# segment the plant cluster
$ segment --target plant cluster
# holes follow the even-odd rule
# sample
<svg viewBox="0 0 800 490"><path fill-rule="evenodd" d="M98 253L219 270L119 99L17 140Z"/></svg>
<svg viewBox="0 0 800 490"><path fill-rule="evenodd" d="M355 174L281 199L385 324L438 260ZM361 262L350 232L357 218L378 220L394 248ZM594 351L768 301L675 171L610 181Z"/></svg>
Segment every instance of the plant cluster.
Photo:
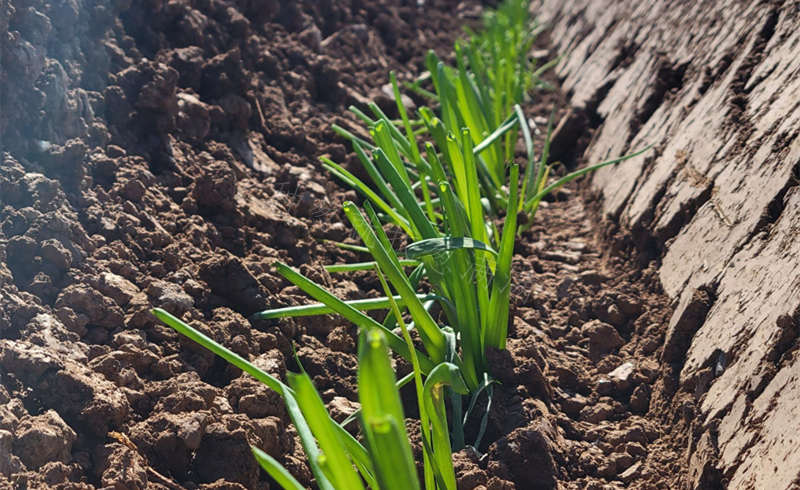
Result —
<svg viewBox="0 0 800 490"><path fill-rule="evenodd" d="M290 374L285 385L163 310L153 310L158 319L244 370L283 396L320 488L353 489L367 487L385 489L420 488L397 389L408 382L414 382L419 406L425 489L456 489L451 452L465 446L464 427L483 399L486 407L472 445L479 446L492 396L492 381L488 373L486 349L505 349L509 311L512 257L520 213L530 222L543 196L588 171L629 158L639 153L586 167L550 183L549 140L553 119L548 125L546 142L539 158L535 157L529 123L520 106L547 64L537 70L527 55L538 31L529 18L528 0L507 0L485 17L485 29L455 46L455 66L449 66L431 52L427 57L427 74L406 87L430 99L432 107L421 107L413 120L404 106L395 73L390 74L400 120L391 120L374 102L367 105L368 112L350 107L367 128L368 140L335 125L334 131L349 140L369 179L366 183L332 160L322 157L324 168L365 197L362 209L352 202L343 203L344 212L364 246L342 245L371 255L371 261L327 266L329 272L375 271L385 293L385 297L345 302L289 266L278 262L276 271L320 303L265 311L254 315L258 320L337 313L359 327L358 378L360 413L340 424L330 417L306 373ZM295 479L270 456L253 447L256 459L283 488L302 488ZM413 373L397 381L390 362L390 351L410 362ZM408 245L398 252L387 237L387 227L402 231ZM527 158L523 173L513 157L521 134ZM343 428L355 418L360 418L363 444ZM367 311L388 310L383 321L376 321Z"/></svg>

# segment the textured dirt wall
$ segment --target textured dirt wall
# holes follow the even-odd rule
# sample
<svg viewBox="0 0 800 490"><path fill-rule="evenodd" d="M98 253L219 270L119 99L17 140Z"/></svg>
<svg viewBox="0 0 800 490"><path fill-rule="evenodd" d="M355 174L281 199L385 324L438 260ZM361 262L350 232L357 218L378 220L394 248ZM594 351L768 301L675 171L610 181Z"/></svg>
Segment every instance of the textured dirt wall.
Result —
<svg viewBox="0 0 800 490"><path fill-rule="evenodd" d="M592 129L592 139L583 156L591 162L653 143L655 147L647 159L636 159L596 174L592 184L604 197L603 211L609 220L627 231L640 251L661 261L660 276L664 289L677 304L665 340L664 363L676 373L674 392L695 395L700 407L694 441L686 455L695 486L738 488L796 488L800 481L800 367L797 341L800 307L800 246L796 243L800 224L800 138L800 30L800 3L787 1L715 1L699 2L600 0L541 0L536 7L540 18L551 26L554 49L567 55L557 69L575 109L562 135Z"/></svg>

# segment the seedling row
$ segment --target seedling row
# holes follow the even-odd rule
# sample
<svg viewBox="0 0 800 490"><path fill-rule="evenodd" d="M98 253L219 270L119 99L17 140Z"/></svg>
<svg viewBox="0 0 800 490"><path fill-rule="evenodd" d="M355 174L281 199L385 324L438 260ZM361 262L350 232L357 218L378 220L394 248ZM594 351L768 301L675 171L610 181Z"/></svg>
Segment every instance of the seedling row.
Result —
<svg viewBox="0 0 800 490"><path fill-rule="evenodd" d="M320 489L398 489L455 490L457 484L450 453L468 446L481 447L495 381L491 378L486 351L505 348L508 331L514 242L533 220L540 202L547 194L587 172L636 156L639 152L586 167L552 180L549 150L553 118L544 130L545 142L539 155L534 155L533 129L521 106L541 84L539 76L556 61L539 66L528 55L540 29L530 16L528 0L505 0L496 10L486 12L482 31L468 31L466 40L456 43L452 65L430 52L426 60L426 73L402 87L427 99L429 104L410 114L402 102L401 86L394 72L390 74L399 119L393 120L374 102L361 109L350 107L370 137L365 139L337 125L332 129L348 141L369 179L364 181L330 158L322 157L322 165L343 184L356 190L364 200L360 204L345 202L342 209L362 245L338 244L365 254L365 261L325 266L330 273L345 274L367 270L376 275L385 296L346 302L285 263L276 264L277 272L306 293L314 303L259 312L253 318L262 320L336 313L359 328L358 367L359 412L341 423L334 422L306 372L290 373L285 384L162 309L153 309L156 318L254 377L282 396ZM414 459L398 388L413 383L420 420L423 461L421 482ZM255 460L285 489L304 488L275 458L253 446ZM392 354L403 358L413 367L411 374L398 380L391 363ZM400 232L408 245L396 250L386 232ZM353 436L347 426L357 419L360 423L359 438ZM477 433L465 433L468 420L479 420ZM518 143L525 147L522 162L515 161Z"/></svg>

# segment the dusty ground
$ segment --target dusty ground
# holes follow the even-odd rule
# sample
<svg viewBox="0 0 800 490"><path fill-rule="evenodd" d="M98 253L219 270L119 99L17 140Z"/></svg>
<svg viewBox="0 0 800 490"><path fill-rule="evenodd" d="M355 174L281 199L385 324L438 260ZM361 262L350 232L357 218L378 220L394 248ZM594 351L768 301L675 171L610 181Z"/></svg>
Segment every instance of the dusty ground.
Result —
<svg viewBox="0 0 800 490"><path fill-rule="evenodd" d="M425 50L435 48L446 54L462 23L476 20L478 4L441 0L418 12L414 2L304 1L45 2L0 0L0 24L9 35L3 38L0 201L0 485L15 488L267 488L268 482L247 451L254 443L285 463L306 484L311 478L278 396L153 320L146 311L155 305L173 312L273 374L282 376L291 364L291 342L334 412L346 412L355 398L355 330L338 318L250 324L245 317L263 308L306 302L303 295L270 269L276 259L292 264L346 298L379 294L376 282L364 274L349 281L323 273L320 264L357 258L320 241L352 236L341 222L339 202L356 196L328 179L315 160L321 153L353 165L345 145L328 129L333 122L353 127L343 109L373 97L390 112L392 103L381 90L390 68L417 74ZM664 342L672 309L658 282L657 262L612 222L602 222L597 197L578 187L561 192L541 209L536 225L516 245L513 319L508 352L493 353L499 386L480 459L466 452L457 454L460 488L679 488L688 482L683 451L701 435L691 431L697 411L691 389L676 383L675 345ZM696 328L712 299L697 295L681 328ZM579 125L560 133L561 142L589 134ZM537 103L528 107L533 117L547 117L550 108ZM712 487L717 474L702 466L698 470ZM545 101L563 104L565 99L550 94Z"/></svg>

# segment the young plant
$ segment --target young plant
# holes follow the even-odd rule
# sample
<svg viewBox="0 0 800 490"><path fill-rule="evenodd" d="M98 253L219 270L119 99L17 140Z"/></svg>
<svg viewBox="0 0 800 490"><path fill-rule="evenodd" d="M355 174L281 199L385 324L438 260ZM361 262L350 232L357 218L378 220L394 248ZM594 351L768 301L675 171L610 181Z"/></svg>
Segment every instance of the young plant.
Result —
<svg viewBox="0 0 800 490"><path fill-rule="evenodd" d="M405 418L384 332L379 329L361 330L359 337L358 391L361 408L358 413L365 441L362 445L348 432L331 418L306 372L287 374L288 385L259 369L245 359L222 346L166 311L157 308L151 311L162 322L251 375L282 396L289 414L297 430L310 467L320 488L326 490L343 490L371 488L381 490L421 489L405 424ZM456 366L443 362L433 368L423 384L420 364L415 360L413 375L417 384L418 403L422 419L424 486L425 490L456 490L455 474L450 455L449 436L441 394L444 385L460 392L466 391ZM251 447L256 461L283 489L296 490L305 488L273 457L255 447ZM408 331L404 328L407 344L413 353L413 347ZM391 296L392 309L399 311L397 304Z"/></svg>
<svg viewBox="0 0 800 490"><path fill-rule="evenodd" d="M431 51L426 58L427 74L433 84L434 92L421 92L419 82L408 86L416 92L433 98L439 105L438 113L448 131L455 132L464 127L469 128L476 146L496 129L508 126L503 137L496 140L477 157L480 161L482 193L491 206L494 216L498 216L505 210L508 197L507 179L518 135L514 106L524 102L532 88L543 84L539 78L542 73L556 64L557 58L536 69L536 61L529 57L530 50L540 29L530 16L528 0L506 0L495 10L488 10L484 17L483 29L477 33L467 29L468 39L455 44L455 67L447 66Z"/></svg>

